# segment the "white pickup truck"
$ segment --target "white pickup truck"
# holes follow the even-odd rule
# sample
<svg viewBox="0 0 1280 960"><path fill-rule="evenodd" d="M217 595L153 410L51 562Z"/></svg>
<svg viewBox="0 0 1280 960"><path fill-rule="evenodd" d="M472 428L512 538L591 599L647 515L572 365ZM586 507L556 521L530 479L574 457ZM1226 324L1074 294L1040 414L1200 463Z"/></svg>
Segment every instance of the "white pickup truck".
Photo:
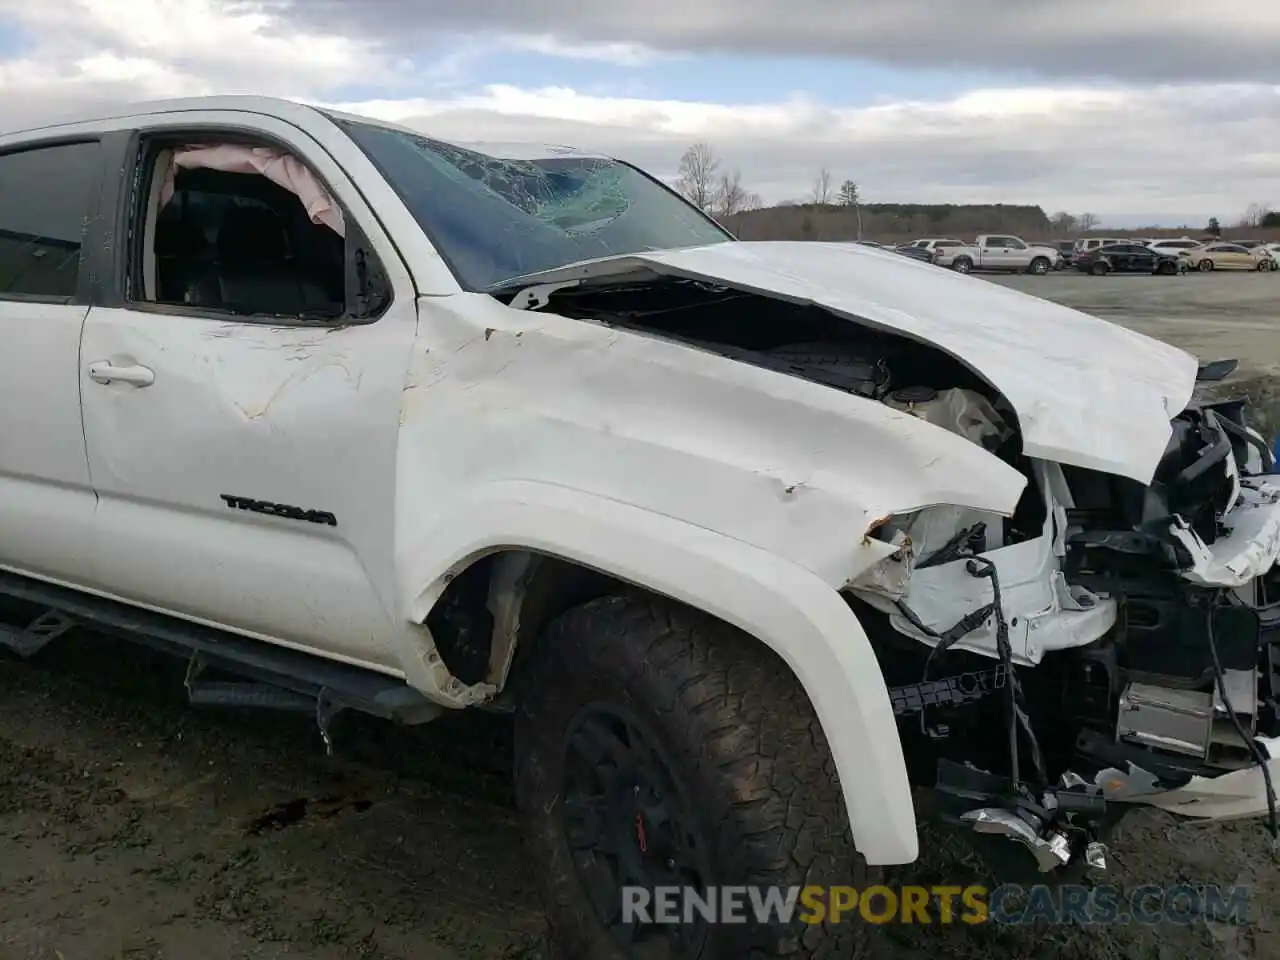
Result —
<svg viewBox="0 0 1280 960"><path fill-rule="evenodd" d="M1052 876L1105 865L1105 832L1125 809L1145 803L1196 819L1274 817L1280 613L1280 488L1270 480L1271 454L1236 403L1192 403L1200 367L1187 353L1064 306L847 243L740 242L656 180L619 161L550 147L461 147L397 126L269 99L229 97L156 103L0 138L0 606L7 618L0 643L21 657L104 629L184 658L192 704L307 711L330 748L334 714L354 710L413 725L461 708L511 711L516 730L516 791L552 928L568 957L634 957L645 939L668 942L667 957L849 957L871 927L778 916L714 925L699 908L671 923L619 912L661 887L682 884L703 903L728 888L868 883L879 869L919 855L913 787L932 790L946 822Z"/></svg>
<svg viewBox="0 0 1280 960"><path fill-rule="evenodd" d="M935 255L935 264L950 268L960 273L968 273L974 271L1031 273L1043 276L1056 268L1062 257L1061 251L1051 247L1030 245L1018 237L1006 235L979 235L972 245L946 247Z"/></svg>

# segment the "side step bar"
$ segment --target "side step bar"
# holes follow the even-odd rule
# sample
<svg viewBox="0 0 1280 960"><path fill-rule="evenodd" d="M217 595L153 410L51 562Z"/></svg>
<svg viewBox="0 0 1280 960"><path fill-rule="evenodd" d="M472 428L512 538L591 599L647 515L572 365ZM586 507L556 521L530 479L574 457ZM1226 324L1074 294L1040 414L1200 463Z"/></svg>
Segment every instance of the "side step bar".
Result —
<svg viewBox="0 0 1280 960"><path fill-rule="evenodd" d="M247 707L314 713L327 749L332 750L328 724L338 712L350 709L407 725L435 719L444 709L395 677L276 646L0 570L0 597L9 597L41 608L43 612L25 628L0 626L0 646L26 659L75 627L82 626L132 641L188 661L186 684L191 704L206 706ZM209 681L202 676L210 668L239 677L245 682Z"/></svg>

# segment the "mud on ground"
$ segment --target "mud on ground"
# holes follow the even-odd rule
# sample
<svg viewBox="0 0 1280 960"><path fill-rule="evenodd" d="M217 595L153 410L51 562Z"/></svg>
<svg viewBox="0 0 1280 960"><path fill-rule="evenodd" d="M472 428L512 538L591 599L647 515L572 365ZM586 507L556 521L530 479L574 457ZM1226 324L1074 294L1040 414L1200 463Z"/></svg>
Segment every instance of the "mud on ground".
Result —
<svg viewBox="0 0 1280 960"><path fill-rule="evenodd" d="M81 634L26 664L0 658L0 960L552 960L530 878L536 868L524 862L510 796L510 735L504 719L478 714L452 716L417 730L397 730L360 718L341 718L335 728L340 758L329 759L308 720L292 715L198 712L185 706L180 666L116 641ZM1123 884L1244 883L1253 889L1247 925L1019 929L887 928L878 952L887 960L958 958L1109 960L1144 957L1153 960L1280 960L1280 865L1260 824L1198 826L1143 812L1124 822L1112 848L1112 881ZM1248 383L1280 370L1280 277L1094 278L1070 275L998 280L1121 321L1212 357L1240 355ZM951 834L927 833L923 861L893 879L956 883L981 877L981 869Z"/></svg>

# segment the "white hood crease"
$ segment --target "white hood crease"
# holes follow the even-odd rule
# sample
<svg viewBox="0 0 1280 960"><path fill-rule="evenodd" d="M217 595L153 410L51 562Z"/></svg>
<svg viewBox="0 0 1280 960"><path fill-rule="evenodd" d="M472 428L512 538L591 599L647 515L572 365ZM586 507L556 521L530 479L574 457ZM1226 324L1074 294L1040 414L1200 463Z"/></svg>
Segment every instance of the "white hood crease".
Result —
<svg viewBox="0 0 1280 960"><path fill-rule="evenodd" d="M894 332L933 345L961 361L1001 392L1018 415L1026 455L1150 482L1171 434L1170 420L1191 401L1199 362L1192 354L1100 318L992 283L852 244L771 241L725 243L593 260L520 278L535 283L606 281L648 274L693 278L798 303L812 304L867 327Z"/></svg>

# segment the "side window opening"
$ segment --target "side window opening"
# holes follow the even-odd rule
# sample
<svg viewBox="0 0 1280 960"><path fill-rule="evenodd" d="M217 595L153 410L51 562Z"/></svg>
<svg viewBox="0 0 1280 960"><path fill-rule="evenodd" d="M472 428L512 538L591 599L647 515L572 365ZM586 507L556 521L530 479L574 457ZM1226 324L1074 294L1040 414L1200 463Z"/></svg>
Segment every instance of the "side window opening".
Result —
<svg viewBox="0 0 1280 960"><path fill-rule="evenodd" d="M99 144L95 141L31 147L0 155L0 298L73 299L80 279L82 235L90 212L91 191L96 181L101 161Z"/></svg>
<svg viewBox="0 0 1280 960"><path fill-rule="evenodd" d="M369 273L380 274L375 256L357 230L349 230L341 209L323 186L297 159L271 147L242 143L191 143L156 145L144 153L150 174L142 219L141 262L133 276L142 301L200 308L242 316L266 316L335 321L347 316L360 319L377 315L385 298L385 284L373 295L369 289ZM364 270L348 270L348 262L362 263Z"/></svg>

